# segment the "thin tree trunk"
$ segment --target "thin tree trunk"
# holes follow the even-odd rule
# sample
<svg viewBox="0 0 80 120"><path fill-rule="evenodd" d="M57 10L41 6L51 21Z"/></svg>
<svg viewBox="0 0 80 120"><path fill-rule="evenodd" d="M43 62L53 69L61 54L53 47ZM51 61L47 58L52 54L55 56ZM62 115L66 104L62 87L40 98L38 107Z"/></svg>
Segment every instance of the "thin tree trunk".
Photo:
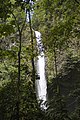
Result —
<svg viewBox="0 0 80 120"><path fill-rule="evenodd" d="M57 60L55 47L54 45L54 57L55 69L55 77L57 77Z"/></svg>
<svg viewBox="0 0 80 120"><path fill-rule="evenodd" d="M19 112L20 107L19 109L20 103L20 81L21 71L20 73L21 69L20 67L21 61L21 35L22 37L20 30L19 33L19 45L18 58L18 75L17 88L17 101L16 105L17 109L17 120L19 120L20 116L20 112L19 114L20 110Z"/></svg>
<svg viewBox="0 0 80 120"><path fill-rule="evenodd" d="M33 39L33 33L31 24L31 20L30 9L29 11L29 24L31 35L31 41L32 53L31 59L32 65L32 75L33 87L35 90L35 71L34 58L34 52Z"/></svg>
<svg viewBox="0 0 80 120"><path fill-rule="evenodd" d="M57 76L58 71L57 70L57 60L56 49L55 42L54 45L54 59L55 67L55 71L56 83L57 88L56 88L58 95L60 93L60 89L59 82Z"/></svg>

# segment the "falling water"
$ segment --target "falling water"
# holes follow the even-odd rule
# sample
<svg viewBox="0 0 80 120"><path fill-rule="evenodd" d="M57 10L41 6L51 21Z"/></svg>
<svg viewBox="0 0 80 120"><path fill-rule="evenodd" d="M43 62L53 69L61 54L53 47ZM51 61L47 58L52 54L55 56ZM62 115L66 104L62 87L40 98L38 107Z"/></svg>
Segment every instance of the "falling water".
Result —
<svg viewBox="0 0 80 120"><path fill-rule="evenodd" d="M37 64L36 69L37 67L37 75L36 82L37 94L37 98L39 101L43 101L41 103L41 107L42 109L46 109L47 108L45 103L47 100L47 85L45 75L45 61L44 50L43 45L41 39L41 33L37 31L35 31L35 33L37 44L39 55L38 54Z"/></svg>
<svg viewBox="0 0 80 120"><path fill-rule="evenodd" d="M37 31L35 31L36 40L37 42L37 46L39 54L37 58L37 64L36 62L37 66L36 67L37 71L37 75L35 83L36 84L37 94L36 92L37 96L38 101L42 101L41 104L41 106L40 107L45 110L47 109L45 102L47 101L47 84L45 76L45 58L43 45L41 39L41 33ZM29 12L30 12L30 16L32 19L33 12L33 8L32 11L28 11L27 10L25 7L26 18L26 22L29 22L30 21L29 16ZM25 2L30 2L28 3L32 6L34 2L31 0L22 0Z"/></svg>

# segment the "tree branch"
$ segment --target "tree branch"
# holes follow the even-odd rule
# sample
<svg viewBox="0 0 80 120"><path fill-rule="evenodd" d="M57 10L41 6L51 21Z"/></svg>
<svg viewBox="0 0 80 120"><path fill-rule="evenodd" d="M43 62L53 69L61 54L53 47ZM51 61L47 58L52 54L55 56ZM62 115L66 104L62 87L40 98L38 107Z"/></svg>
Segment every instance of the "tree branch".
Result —
<svg viewBox="0 0 80 120"><path fill-rule="evenodd" d="M78 0L77 0L74 1L77 2L79 5L80 3Z"/></svg>

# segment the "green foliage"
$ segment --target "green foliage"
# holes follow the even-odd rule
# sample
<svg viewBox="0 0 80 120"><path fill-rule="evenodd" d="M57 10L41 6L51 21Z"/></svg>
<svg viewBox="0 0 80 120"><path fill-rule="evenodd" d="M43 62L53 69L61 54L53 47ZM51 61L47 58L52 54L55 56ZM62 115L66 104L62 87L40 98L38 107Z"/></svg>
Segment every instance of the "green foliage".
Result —
<svg viewBox="0 0 80 120"><path fill-rule="evenodd" d="M34 92L33 94L32 84L31 82L27 83L26 81L26 84L24 80L21 85L20 96L20 120L25 119L25 120L29 120L34 119L32 120L37 120L39 116L40 118L40 116L43 117L40 115L44 113L42 113L39 107L38 106L35 96ZM5 85L4 85L2 89L0 89L0 119L2 120L6 120L4 119L8 120L10 119L12 120L17 119L16 110L17 99L16 95L17 97L16 89L17 91L16 81L11 81L13 82L9 82Z"/></svg>
<svg viewBox="0 0 80 120"><path fill-rule="evenodd" d="M47 114L50 120L54 120L52 119L57 120L70 120L69 115L68 117L68 112L66 108L65 103L64 97L60 96L62 95L56 94L55 94L52 99L49 103L49 106L47 110Z"/></svg>
<svg viewBox="0 0 80 120"><path fill-rule="evenodd" d="M32 53L29 24L25 24L26 22L25 11L25 6L27 10L31 9L29 4L20 0L0 0L0 56L0 120L18 120L17 115L17 102L19 102L19 119L22 120L76 120L80 120L80 81L80 60L79 62L80 56L80 5L79 0L72 0L74 1L66 0L44 0L36 1L33 7L34 11L32 22L32 27L36 30L40 31L42 35L42 40L44 45L46 57L46 69L48 81L48 107L46 112L41 110L38 103L36 98L35 91L33 88L32 73L32 68L31 61L33 54L36 59L37 54L36 53L36 45L35 38L33 43L34 47L34 53ZM18 77L20 71L20 81L18 85ZM60 88L58 93L56 93L58 86ZM20 41L21 43L21 52L20 49ZM18 58L20 54L20 59L18 59ZM18 97L18 93L19 91L19 99ZM20 66L19 65L19 60L20 60ZM21 70L17 69L20 67ZM17 88L19 84L19 89ZM70 111L70 113L67 112Z"/></svg>
<svg viewBox="0 0 80 120"><path fill-rule="evenodd" d="M65 118L65 115L69 115L66 117L70 117L65 119L69 119L73 120L76 119L74 118L79 119L79 114L80 104L79 100L80 102L80 78L79 80L80 76L80 62L78 58L76 57L72 57L71 54L68 56L67 55L67 59L65 64L63 68L62 69L61 73L57 75L57 77L53 79L53 81L49 84L48 89L49 92L48 93L50 101L50 102L53 101L51 104L52 105L55 105L55 100L59 99L59 97L58 95L56 99L54 99L54 98L56 94L55 95L56 91L56 83L57 79L59 82L60 92L59 90L60 94L64 97L61 97L61 100L65 99L64 100L64 102L61 103L64 103L65 102L66 107L65 105L64 108L65 110L66 108L67 112L64 116ZM54 110L55 107L56 111L60 110L59 109L58 107L57 109L57 105L54 107L53 107L51 106L49 109L51 110ZM54 115L55 112L52 112L53 118L56 114L57 116L57 113ZM58 103L57 102L59 108L60 106L59 101ZM67 114L68 112L69 110L70 114ZM62 108L61 110L58 112L61 112ZM64 112L62 112L63 114L65 113ZM49 115L51 113L50 111ZM61 116L60 114L59 118ZM52 95L53 93L53 97ZM53 108L51 109L51 107ZM57 120L57 117L56 118Z"/></svg>

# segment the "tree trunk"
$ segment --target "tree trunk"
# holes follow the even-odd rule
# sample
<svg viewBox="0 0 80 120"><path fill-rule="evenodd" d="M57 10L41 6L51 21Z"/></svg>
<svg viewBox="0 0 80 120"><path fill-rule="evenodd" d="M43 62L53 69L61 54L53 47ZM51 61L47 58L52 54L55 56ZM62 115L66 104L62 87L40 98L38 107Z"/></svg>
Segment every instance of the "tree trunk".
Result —
<svg viewBox="0 0 80 120"><path fill-rule="evenodd" d="M60 93L60 89L59 82L57 78L57 72L58 74L57 67L57 57L56 53L57 55L56 51L56 47L55 44L57 43L54 43L54 61L55 67L55 71L56 83L56 87L58 88L56 88L58 95Z"/></svg>
<svg viewBox="0 0 80 120"><path fill-rule="evenodd" d="M34 52L33 39L33 33L31 24L31 20L30 9L29 12L29 24L31 35L31 41L32 53L31 59L32 65L32 75L33 87L35 91L35 71L34 58Z"/></svg>
<svg viewBox="0 0 80 120"><path fill-rule="evenodd" d="M18 75L17 88L17 101L16 105L17 109L17 120L19 120L19 116L20 118L19 114L19 110L20 98L20 83L21 71L20 73L21 69L20 71L21 67L20 69L21 59L21 35L22 37L20 30L19 32L19 45L18 58Z"/></svg>

